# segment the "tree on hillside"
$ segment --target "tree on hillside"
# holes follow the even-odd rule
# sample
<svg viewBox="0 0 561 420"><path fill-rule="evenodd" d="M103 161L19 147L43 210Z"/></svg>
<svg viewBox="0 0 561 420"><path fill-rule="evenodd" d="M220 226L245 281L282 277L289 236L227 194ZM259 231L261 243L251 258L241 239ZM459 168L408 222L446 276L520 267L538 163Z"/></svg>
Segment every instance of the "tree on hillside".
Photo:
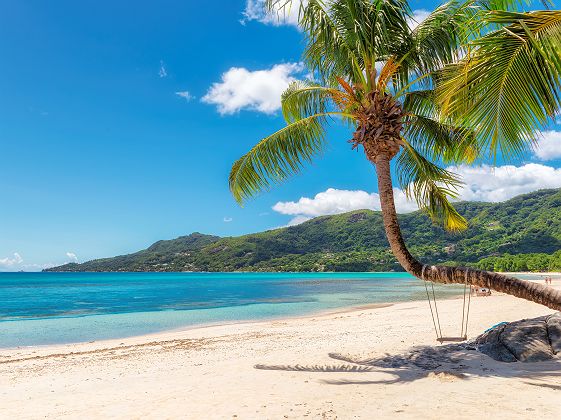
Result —
<svg viewBox="0 0 561 420"><path fill-rule="evenodd" d="M541 285L494 273L467 268L425 265L416 260L408 250L402 237L394 203L390 161L394 164L398 185L431 217L451 231L467 229L467 222L450 203L462 181L443 167L448 164L469 163L490 156L517 157L533 145L536 130L551 120L560 108L559 99L561 67L561 11L516 12L519 3L507 0L451 1L439 7L420 23L415 23L407 0L308 0L299 6L299 23L306 40L304 60L316 80L294 82L282 96L282 110L287 126L263 139L233 165L229 179L230 188L238 203L296 173L322 151L326 142L326 127L336 123L346 124L353 132L350 142L353 148L361 147L369 161L375 165L385 230L393 253L405 270L419 278L440 283L467 283L492 289L543 304L554 309L561 309L561 293ZM293 4L290 0L268 0L268 7L281 13Z"/></svg>

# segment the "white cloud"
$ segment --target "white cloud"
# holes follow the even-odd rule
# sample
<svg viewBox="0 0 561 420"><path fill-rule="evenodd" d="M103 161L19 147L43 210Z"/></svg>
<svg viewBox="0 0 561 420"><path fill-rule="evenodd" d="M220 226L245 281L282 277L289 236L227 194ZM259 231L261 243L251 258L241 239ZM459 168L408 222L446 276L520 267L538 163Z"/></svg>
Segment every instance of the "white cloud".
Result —
<svg viewBox="0 0 561 420"><path fill-rule="evenodd" d="M7 268L9 268L20 264L24 261L23 260L19 253L15 252L12 257L7 257L0 259L0 267Z"/></svg>
<svg viewBox="0 0 561 420"><path fill-rule="evenodd" d="M76 254L72 252L66 252L66 256L73 262L78 262L78 259Z"/></svg>
<svg viewBox="0 0 561 420"><path fill-rule="evenodd" d="M160 78L164 78L168 76L168 74L163 61L161 59L160 61L160 65L159 69L158 74Z"/></svg>
<svg viewBox="0 0 561 420"><path fill-rule="evenodd" d="M315 217L323 215L329 215L342 213L355 210L363 209L380 210L380 202L378 193L370 193L360 190L342 190L330 188L325 191L317 194L313 198L301 197L298 201L282 202L277 203L271 208L275 211L282 214L298 216ZM415 203L407 200L403 191L396 188L394 190L394 197L398 212L404 213L416 210L417 207Z"/></svg>
<svg viewBox="0 0 561 420"><path fill-rule="evenodd" d="M422 9L413 10L412 17L412 19L408 19L408 23L410 28L413 29L416 27L430 15L431 13L430 11L423 9Z"/></svg>
<svg viewBox="0 0 561 420"><path fill-rule="evenodd" d="M495 168L487 165L473 167L467 166L450 167L449 170L460 175L465 184L458 192L460 201L501 202L522 194L546 188L561 188L561 168L555 168L539 164L532 163L518 167L510 165L506 165ZM360 209L380 210L379 194L358 190L342 190L331 188L317 194L313 198L301 197L298 201L278 202L271 209L281 214L293 216L288 226L298 224L317 216L337 214ZM394 199L398 213L407 213L417 209L416 203L407 200L403 191L394 187Z"/></svg>
<svg viewBox="0 0 561 420"><path fill-rule="evenodd" d="M556 168L540 164L530 163L518 167L511 165L507 165L496 167L485 165L472 167L468 166L450 167L449 170L460 175L466 185L459 191L461 200L472 201L498 202L507 200L518 195L546 188L561 188L561 168Z"/></svg>
<svg viewBox="0 0 561 420"><path fill-rule="evenodd" d="M24 260L18 252L14 252L12 256L0 258L0 272L14 272L22 270L23 271L40 271L44 269L50 268L61 264L45 263L47 264L28 263L24 263Z"/></svg>
<svg viewBox="0 0 561 420"><path fill-rule="evenodd" d="M186 100L186 101L190 101L195 98L194 97L189 91L179 91L175 92L176 95Z"/></svg>
<svg viewBox="0 0 561 420"><path fill-rule="evenodd" d="M253 110L269 114L273 113L280 109L280 103L281 95L291 82L295 81L293 75L303 71L303 66L298 63L288 63L284 64L278 64L267 70L250 71L244 68L231 68L221 76L221 82L214 83L202 99L205 103L217 105L218 111L222 114L232 114L244 109Z"/></svg>
<svg viewBox="0 0 561 420"><path fill-rule="evenodd" d="M298 25L298 18L300 6L308 2L305 0L292 0L291 4L284 7L281 5L285 4L285 0L281 0L274 6L274 10L267 12L265 5L265 0L246 0L246 7L243 13L244 17L241 21L242 24L254 20L262 23L276 26L285 25Z"/></svg>
<svg viewBox="0 0 561 420"><path fill-rule="evenodd" d="M223 222L228 223L233 221L233 218L229 217L224 217L223 220Z"/></svg>
<svg viewBox="0 0 561 420"><path fill-rule="evenodd" d="M557 159L561 158L561 131L549 130L541 133L536 150L534 152L537 158L544 161Z"/></svg>

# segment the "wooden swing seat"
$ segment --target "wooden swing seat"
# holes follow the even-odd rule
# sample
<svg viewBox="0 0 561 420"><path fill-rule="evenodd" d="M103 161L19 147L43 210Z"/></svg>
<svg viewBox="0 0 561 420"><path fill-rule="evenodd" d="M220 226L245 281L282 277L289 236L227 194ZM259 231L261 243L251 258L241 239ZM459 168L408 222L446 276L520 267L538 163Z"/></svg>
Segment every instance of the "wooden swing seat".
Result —
<svg viewBox="0 0 561 420"><path fill-rule="evenodd" d="M466 336L460 337L441 337L437 338L437 342L438 340L441 344L445 342L462 342L467 340L467 334Z"/></svg>

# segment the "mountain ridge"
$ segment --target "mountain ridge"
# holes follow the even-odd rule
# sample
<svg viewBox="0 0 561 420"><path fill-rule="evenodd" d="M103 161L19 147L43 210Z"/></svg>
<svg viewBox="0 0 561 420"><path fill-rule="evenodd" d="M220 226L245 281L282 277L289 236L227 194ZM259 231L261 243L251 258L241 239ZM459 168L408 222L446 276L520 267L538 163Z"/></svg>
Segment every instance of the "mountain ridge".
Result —
<svg viewBox="0 0 561 420"><path fill-rule="evenodd" d="M400 267L391 253L385 236L380 211L358 210L342 214L317 217L296 226L281 228L235 237L222 237L195 232L175 239L157 241L146 249L130 254L78 263L70 263L44 271L401 271ZM479 261L514 254L552 254L561 249L561 189L549 189L521 195L501 203L469 202L456 202L456 208L469 222L469 229L461 233L446 232L434 223L421 211L399 215L403 236L414 255L427 262L477 266Z"/></svg>

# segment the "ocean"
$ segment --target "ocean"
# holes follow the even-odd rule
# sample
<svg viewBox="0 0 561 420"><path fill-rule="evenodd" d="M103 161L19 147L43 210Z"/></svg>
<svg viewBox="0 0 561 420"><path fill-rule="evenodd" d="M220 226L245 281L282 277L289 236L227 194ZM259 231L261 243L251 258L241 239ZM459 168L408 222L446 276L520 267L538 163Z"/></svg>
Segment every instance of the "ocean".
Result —
<svg viewBox="0 0 561 420"><path fill-rule="evenodd" d="M0 273L0 348L93 341L133 336L193 326L298 316L369 304L397 302L426 299L424 283L405 273ZM437 298L445 298L462 293L462 286L437 286Z"/></svg>

